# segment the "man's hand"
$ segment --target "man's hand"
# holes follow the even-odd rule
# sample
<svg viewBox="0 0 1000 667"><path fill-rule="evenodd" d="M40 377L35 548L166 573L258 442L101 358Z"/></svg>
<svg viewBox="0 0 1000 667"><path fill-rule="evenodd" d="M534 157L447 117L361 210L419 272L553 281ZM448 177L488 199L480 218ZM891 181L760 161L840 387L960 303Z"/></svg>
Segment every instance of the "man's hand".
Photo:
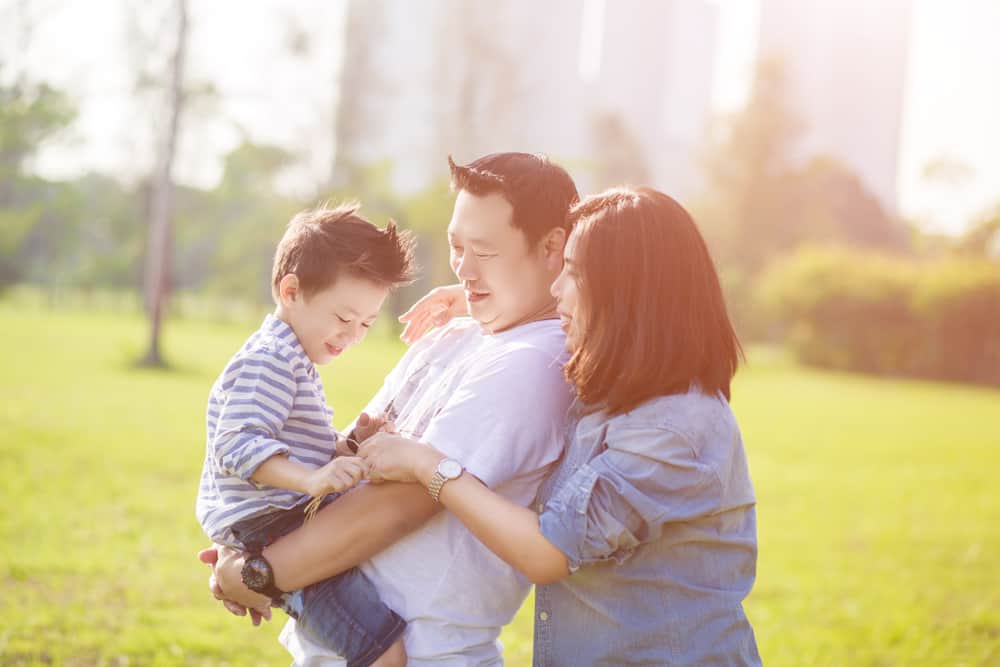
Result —
<svg viewBox="0 0 1000 667"><path fill-rule="evenodd" d="M249 609L251 620L254 626L259 626L262 620L271 620L270 601L266 597L255 593L242 585L242 573L243 557L239 552L221 545L214 545L203 550L197 555L200 561L209 565L212 569L212 573L209 578L209 588L215 598L221 601L226 609L231 613L238 616L246 616ZM236 574L240 587L245 591L247 595L242 596L244 603L238 602L228 596L219 581L217 574L224 571L228 580L231 576L233 567L237 568Z"/></svg>
<svg viewBox="0 0 1000 667"><path fill-rule="evenodd" d="M308 474L305 480L305 488L307 493L315 498L319 498L331 493L340 493L352 488L363 479L365 470L360 458L353 456L338 456L322 467L317 469Z"/></svg>

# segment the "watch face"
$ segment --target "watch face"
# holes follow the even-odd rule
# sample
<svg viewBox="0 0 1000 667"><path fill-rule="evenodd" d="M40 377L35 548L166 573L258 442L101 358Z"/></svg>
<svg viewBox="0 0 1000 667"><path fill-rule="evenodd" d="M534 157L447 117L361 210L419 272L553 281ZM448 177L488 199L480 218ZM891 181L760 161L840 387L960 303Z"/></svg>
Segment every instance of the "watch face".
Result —
<svg viewBox="0 0 1000 667"><path fill-rule="evenodd" d="M463 469L460 463L452 459L444 459L439 465L438 470L441 474L443 476L448 479L454 479L461 475Z"/></svg>
<svg viewBox="0 0 1000 667"><path fill-rule="evenodd" d="M259 592L270 583L270 569L267 563L263 559L251 558L246 561L243 573L244 583L252 590Z"/></svg>

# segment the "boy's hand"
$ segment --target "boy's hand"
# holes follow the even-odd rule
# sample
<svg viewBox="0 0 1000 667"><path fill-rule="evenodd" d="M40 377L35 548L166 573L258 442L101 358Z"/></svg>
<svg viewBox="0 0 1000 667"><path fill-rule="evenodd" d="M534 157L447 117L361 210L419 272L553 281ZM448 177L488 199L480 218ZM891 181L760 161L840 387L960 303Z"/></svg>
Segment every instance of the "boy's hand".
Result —
<svg viewBox="0 0 1000 667"><path fill-rule="evenodd" d="M407 345L415 342L433 327L442 326L454 318L468 314L468 305L462 285L458 284L435 288L415 303L410 309L398 318L400 322L407 323L400 337Z"/></svg>
<svg viewBox="0 0 1000 667"><path fill-rule="evenodd" d="M308 494L314 497L321 497L330 493L339 493L354 487L364 476L364 467L360 458L353 456L338 456L324 466L309 473L305 481L305 487Z"/></svg>
<svg viewBox="0 0 1000 667"><path fill-rule="evenodd" d="M353 433L358 445L376 433L385 422L385 415L380 415L372 416L362 411L356 421Z"/></svg>
<svg viewBox="0 0 1000 667"><path fill-rule="evenodd" d="M352 432L337 442L336 449L339 454L350 456L356 454L358 446L376 433L383 432L395 433L395 427L393 423L387 420L385 415L371 416L363 411L358 417Z"/></svg>

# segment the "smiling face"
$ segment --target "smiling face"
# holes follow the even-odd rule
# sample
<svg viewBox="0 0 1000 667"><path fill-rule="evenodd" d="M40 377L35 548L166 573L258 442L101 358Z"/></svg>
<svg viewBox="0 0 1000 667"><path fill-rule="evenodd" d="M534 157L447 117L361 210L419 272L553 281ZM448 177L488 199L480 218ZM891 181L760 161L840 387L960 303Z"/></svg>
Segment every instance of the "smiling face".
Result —
<svg viewBox="0 0 1000 667"><path fill-rule="evenodd" d="M448 228L451 268L463 285L472 317L486 330L495 333L539 318L551 313L553 302L548 287L559 269L563 230L554 230L532 248L523 232L512 225L513 207L501 194L474 195L462 189L457 196L451 221Z"/></svg>
<svg viewBox="0 0 1000 667"><path fill-rule="evenodd" d="M317 365L324 365L342 353L349 347L361 341L374 321L389 291L387 286L345 272L340 275L331 286L306 296L299 288L297 277L293 274L285 275L279 286L279 305L276 315L292 328L309 358Z"/></svg>
<svg viewBox="0 0 1000 667"><path fill-rule="evenodd" d="M562 329L566 335L566 350L572 352L578 349L582 343L585 320L580 301L579 278L578 268L574 262L574 256L577 246L578 235L574 233L570 235L565 247L563 269L551 286L551 293L556 299L557 303L556 307Z"/></svg>

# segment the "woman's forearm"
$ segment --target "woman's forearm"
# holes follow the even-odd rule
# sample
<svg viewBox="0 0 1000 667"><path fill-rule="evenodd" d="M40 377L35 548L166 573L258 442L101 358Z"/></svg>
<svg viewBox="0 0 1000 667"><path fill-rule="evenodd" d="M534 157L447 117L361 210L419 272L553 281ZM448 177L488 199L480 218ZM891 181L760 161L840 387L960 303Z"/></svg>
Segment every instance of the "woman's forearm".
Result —
<svg viewBox="0 0 1000 667"><path fill-rule="evenodd" d="M543 584L560 580L569 574L568 562L564 554L543 536L540 530L538 515L530 509L510 501L491 490L468 472L458 478L444 484L439 495L440 502L462 522L480 541L503 560L526 576L532 583ZM426 469L419 474L423 485L429 484L434 469Z"/></svg>
<svg viewBox="0 0 1000 667"><path fill-rule="evenodd" d="M364 485L343 496L320 511L302 527L275 542L263 551L274 572L276 587L286 591L297 590L357 566L421 525L440 509L420 485L387 483L380 485Z"/></svg>

